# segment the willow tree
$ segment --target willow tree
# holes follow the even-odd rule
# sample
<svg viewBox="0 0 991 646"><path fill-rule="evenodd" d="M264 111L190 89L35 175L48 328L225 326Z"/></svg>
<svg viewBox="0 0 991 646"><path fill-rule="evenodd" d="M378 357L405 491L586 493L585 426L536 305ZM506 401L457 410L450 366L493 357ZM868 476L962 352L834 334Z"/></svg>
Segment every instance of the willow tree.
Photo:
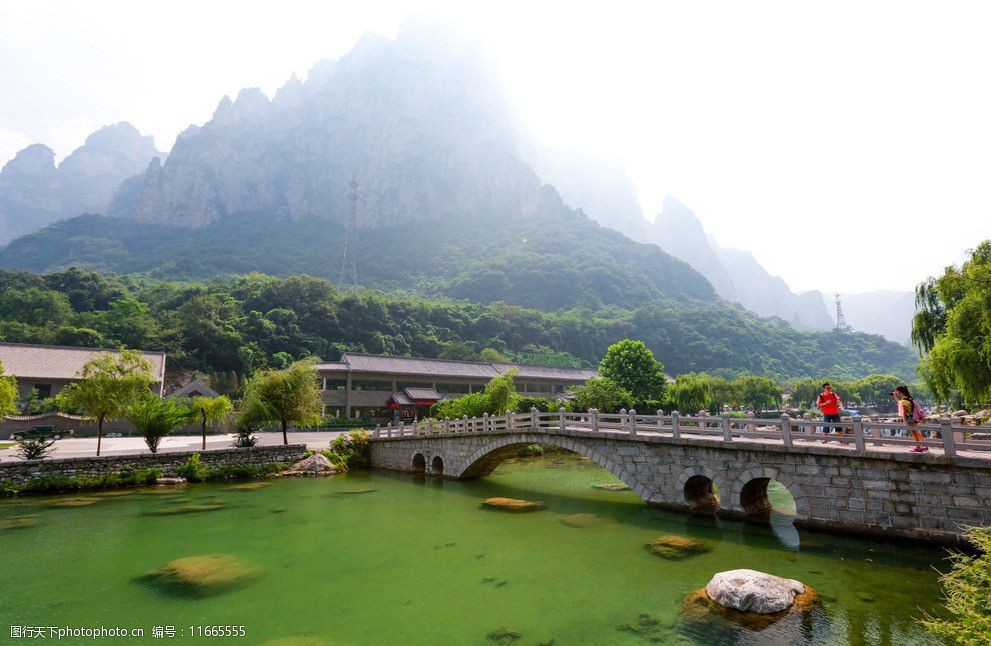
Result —
<svg viewBox="0 0 991 646"><path fill-rule="evenodd" d="M916 288L916 303L917 313L913 320L912 340L924 357L918 370L925 383L938 399L948 402L956 391L967 405L991 401L991 277L991 241L986 241L970 252L968 260L959 267L947 267L941 277L928 279Z"/></svg>
<svg viewBox="0 0 991 646"><path fill-rule="evenodd" d="M0 416L6 415L15 412L16 408L15 402L17 398L17 388L15 376L5 374L2 362L0 362Z"/></svg>
<svg viewBox="0 0 991 646"><path fill-rule="evenodd" d="M676 406L678 411L688 414L693 414L698 411L709 407L712 401L712 394L709 381L706 376L693 373L687 373L678 376L675 381L668 389L668 396L671 402Z"/></svg>
<svg viewBox="0 0 991 646"><path fill-rule="evenodd" d="M61 407L79 412L96 420L98 425L98 439L96 455L100 455L104 421L122 418L129 407L148 396L154 380L150 363L136 350L122 350L117 353L103 352L85 363L80 373L81 381L71 384L59 394L58 399Z"/></svg>
<svg viewBox="0 0 991 646"><path fill-rule="evenodd" d="M226 418L231 412L233 408L232 404L229 398L225 396L221 396L213 398L204 396L198 396L191 400L189 408L192 414L199 417L201 421L202 441L201 450L206 450L206 429L208 422L218 422Z"/></svg>
<svg viewBox="0 0 991 646"><path fill-rule="evenodd" d="M246 385L242 417L253 422L276 422L281 425L284 444L288 445L287 428L290 423L304 423L319 416L321 408L315 363L314 359L306 359L294 363L284 370L268 370L257 372Z"/></svg>

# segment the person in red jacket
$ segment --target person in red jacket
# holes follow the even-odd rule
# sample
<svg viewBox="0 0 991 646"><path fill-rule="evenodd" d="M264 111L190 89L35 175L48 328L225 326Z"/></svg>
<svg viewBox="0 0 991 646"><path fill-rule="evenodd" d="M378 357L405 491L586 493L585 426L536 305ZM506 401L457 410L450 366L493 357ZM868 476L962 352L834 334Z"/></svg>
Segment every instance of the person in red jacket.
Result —
<svg viewBox="0 0 991 646"><path fill-rule="evenodd" d="M842 403L838 395L833 392L831 384L827 382L823 384L823 390L819 395L816 402L816 406L820 409L823 414L824 422L833 422L838 423L841 421L840 414L840 410ZM823 431L825 436L821 443L827 443L830 430L830 426L824 426ZM835 426L832 430L838 434L842 434L843 430L841 426Z"/></svg>

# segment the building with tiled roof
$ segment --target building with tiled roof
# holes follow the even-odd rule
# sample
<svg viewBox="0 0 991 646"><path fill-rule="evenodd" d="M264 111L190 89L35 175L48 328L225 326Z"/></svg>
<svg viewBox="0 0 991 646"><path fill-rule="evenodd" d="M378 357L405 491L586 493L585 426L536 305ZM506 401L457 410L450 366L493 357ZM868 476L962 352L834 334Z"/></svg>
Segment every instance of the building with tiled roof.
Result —
<svg viewBox="0 0 991 646"><path fill-rule="evenodd" d="M319 363L316 367L321 379L324 413L332 416L367 417L378 420L406 419L423 416L431 404L437 401L483 390L488 381L512 369L520 371L515 381L518 392L524 396L551 398L563 393L569 388L598 376L596 370L505 363L398 357L347 352L336 362Z"/></svg>
<svg viewBox="0 0 991 646"><path fill-rule="evenodd" d="M102 353L119 353L118 349L107 349L27 344L0 342L0 359L5 373L16 378L20 394L27 396L34 388L42 398L54 396L70 383L80 380L80 374L86 362ZM164 382L166 358L165 352L141 352L142 356L150 363L154 380L153 391L161 397Z"/></svg>

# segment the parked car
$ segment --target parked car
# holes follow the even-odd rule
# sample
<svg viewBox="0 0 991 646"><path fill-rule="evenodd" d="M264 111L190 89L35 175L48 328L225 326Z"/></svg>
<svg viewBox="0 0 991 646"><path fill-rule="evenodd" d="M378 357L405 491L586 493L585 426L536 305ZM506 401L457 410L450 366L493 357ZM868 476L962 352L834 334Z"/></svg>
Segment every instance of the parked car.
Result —
<svg viewBox="0 0 991 646"><path fill-rule="evenodd" d="M62 432L55 432L53 425L38 425L26 430L13 433L10 438L16 441L20 441L27 438L38 437L42 436L57 440L62 439Z"/></svg>

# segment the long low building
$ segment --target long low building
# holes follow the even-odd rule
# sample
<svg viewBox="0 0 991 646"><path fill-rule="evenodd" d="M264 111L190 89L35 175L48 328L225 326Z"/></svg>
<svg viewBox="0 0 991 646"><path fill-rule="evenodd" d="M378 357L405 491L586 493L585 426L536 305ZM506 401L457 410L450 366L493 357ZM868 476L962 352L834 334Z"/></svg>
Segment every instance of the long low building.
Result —
<svg viewBox="0 0 991 646"><path fill-rule="evenodd" d="M37 390L40 398L53 397L68 384L80 380L80 374L86 362L103 353L117 354L120 350L64 346L41 345L0 342L0 360L6 374L15 376L21 396L28 396L32 390ZM166 354L162 352L141 352L141 356L150 363L154 383L151 390L159 396L163 393L165 374Z"/></svg>
<svg viewBox="0 0 991 646"><path fill-rule="evenodd" d="M515 379L516 390L525 396L551 398L564 393L569 387L582 384L587 380L598 376L596 370L504 363L397 357L346 352L338 362L321 363L316 366L321 380L324 414L337 417L369 418L381 420L408 420L428 416L430 406L443 399L481 391L491 379L515 368L519 373Z"/></svg>

